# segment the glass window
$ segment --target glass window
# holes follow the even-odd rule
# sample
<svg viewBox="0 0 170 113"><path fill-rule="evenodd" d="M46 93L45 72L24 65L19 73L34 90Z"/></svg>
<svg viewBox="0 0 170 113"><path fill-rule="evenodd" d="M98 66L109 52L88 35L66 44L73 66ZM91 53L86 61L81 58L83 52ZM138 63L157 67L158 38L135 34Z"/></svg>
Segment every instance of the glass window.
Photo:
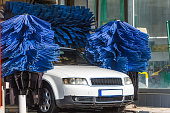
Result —
<svg viewBox="0 0 170 113"><path fill-rule="evenodd" d="M85 0L74 0L74 5L77 6L85 6L87 8L88 7L89 8L92 13L93 11L93 14L95 14L96 2L96 0L87 0L89 1Z"/></svg>
<svg viewBox="0 0 170 113"><path fill-rule="evenodd" d="M74 5L77 6L85 6L87 9L87 6L94 15L95 18L96 16L96 0L74 0Z"/></svg>
<svg viewBox="0 0 170 113"><path fill-rule="evenodd" d="M169 14L170 8L170 0L135 0L135 20L136 26L134 27L139 27L146 28L148 33L149 33L150 37L165 37L167 36L166 27L166 21L169 20L170 20L170 12Z"/></svg>
<svg viewBox="0 0 170 113"><path fill-rule="evenodd" d="M128 23L131 25L133 25L133 0L128 0Z"/></svg>
<svg viewBox="0 0 170 113"><path fill-rule="evenodd" d="M114 20L115 19L120 20L120 1L118 0L107 0L107 20Z"/></svg>
<svg viewBox="0 0 170 113"><path fill-rule="evenodd" d="M100 25L103 25L110 21L119 20L120 20L120 0L101 0L101 4L100 19Z"/></svg>
<svg viewBox="0 0 170 113"><path fill-rule="evenodd" d="M96 0L88 0L88 9L89 7L91 12L92 11L95 16L96 14Z"/></svg>
<svg viewBox="0 0 170 113"><path fill-rule="evenodd" d="M89 65L89 64L84 57L83 54L82 54L79 52L75 50L69 49L62 49L61 47L60 52L59 62L53 62L54 65L60 65L58 64L67 65Z"/></svg>
<svg viewBox="0 0 170 113"><path fill-rule="evenodd" d="M74 0L74 5L77 6L83 6L87 7L87 0Z"/></svg>
<svg viewBox="0 0 170 113"><path fill-rule="evenodd" d="M166 21L169 20L170 20L170 12L169 14L170 6L170 0L135 0L135 27L140 28L145 28L150 37L149 38L149 45L152 51L151 56L152 57L149 63L147 71L149 76L148 79L148 83L145 81L147 81L147 77L142 75L143 74L139 75L139 87L142 88L146 87L148 84L148 88L170 88L170 63L169 54L168 39L167 34Z"/></svg>

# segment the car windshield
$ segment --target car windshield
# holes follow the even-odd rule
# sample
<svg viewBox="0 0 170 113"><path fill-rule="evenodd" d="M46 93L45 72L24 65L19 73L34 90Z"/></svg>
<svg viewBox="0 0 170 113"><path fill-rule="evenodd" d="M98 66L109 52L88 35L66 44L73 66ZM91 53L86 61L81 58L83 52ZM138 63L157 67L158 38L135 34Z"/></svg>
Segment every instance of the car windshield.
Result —
<svg viewBox="0 0 170 113"><path fill-rule="evenodd" d="M89 65L89 64L84 57L83 54L82 54L79 52L75 50L67 49L60 49L60 54L59 61L57 62L53 62L54 65L60 65L58 64L69 65L85 65L83 64L88 65Z"/></svg>

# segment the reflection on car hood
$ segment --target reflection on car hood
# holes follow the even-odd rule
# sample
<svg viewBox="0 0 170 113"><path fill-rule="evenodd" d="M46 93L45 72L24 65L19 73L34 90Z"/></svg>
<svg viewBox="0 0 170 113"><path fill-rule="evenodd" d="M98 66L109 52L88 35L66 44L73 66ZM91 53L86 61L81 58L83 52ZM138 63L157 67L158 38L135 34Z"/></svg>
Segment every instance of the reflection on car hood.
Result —
<svg viewBox="0 0 170 113"><path fill-rule="evenodd" d="M57 76L62 78L71 77L80 77L85 78L106 77L127 77L127 75L123 73L116 71L108 69L100 68L96 66L83 66L75 65L77 66L73 65L64 65L62 66L54 66L54 69L51 70L46 73L47 74Z"/></svg>

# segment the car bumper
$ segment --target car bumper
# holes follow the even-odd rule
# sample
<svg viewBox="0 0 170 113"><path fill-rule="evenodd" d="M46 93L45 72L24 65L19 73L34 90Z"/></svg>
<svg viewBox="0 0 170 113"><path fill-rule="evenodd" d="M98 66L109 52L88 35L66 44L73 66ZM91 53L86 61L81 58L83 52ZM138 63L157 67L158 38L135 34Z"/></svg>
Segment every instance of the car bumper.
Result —
<svg viewBox="0 0 170 113"><path fill-rule="evenodd" d="M97 109L95 108L113 107L117 107L124 106L133 102L133 96L131 95L127 95L129 96L112 97L99 97L85 96L81 97L77 96L65 96L64 99L56 100L56 103L59 108L73 108L80 109L84 108L84 109L88 108L92 108L93 110L93 108Z"/></svg>
<svg viewBox="0 0 170 113"><path fill-rule="evenodd" d="M104 86L96 86L80 85L64 85L63 90L64 88L64 96L92 96L97 97L99 96L99 92L102 90L108 91L111 90L122 90L121 95L134 95L134 88L132 84L130 85L110 86L104 85L106 86L102 85ZM116 94L112 92L108 92L108 95L114 95Z"/></svg>

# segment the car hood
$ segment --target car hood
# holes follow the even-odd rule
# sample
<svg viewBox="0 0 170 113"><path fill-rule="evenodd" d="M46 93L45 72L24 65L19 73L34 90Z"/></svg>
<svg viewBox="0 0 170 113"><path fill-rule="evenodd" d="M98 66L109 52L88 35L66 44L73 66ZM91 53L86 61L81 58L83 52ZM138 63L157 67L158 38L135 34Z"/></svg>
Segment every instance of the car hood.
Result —
<svg viewBox="0 0 170 113"><path fill-rule="evenodd" d="M81 66L77 65L62 65L60 66L54 66L54 69L51 70L46 73L46 74L55 76L63 78L70 77L88 78L93 78L97 77L95 78L106 77L114 77L118 78L127 77L127 75L123 73L116 71L108 69L101 68L96 66L83 66L79 65Z"/></svg>

